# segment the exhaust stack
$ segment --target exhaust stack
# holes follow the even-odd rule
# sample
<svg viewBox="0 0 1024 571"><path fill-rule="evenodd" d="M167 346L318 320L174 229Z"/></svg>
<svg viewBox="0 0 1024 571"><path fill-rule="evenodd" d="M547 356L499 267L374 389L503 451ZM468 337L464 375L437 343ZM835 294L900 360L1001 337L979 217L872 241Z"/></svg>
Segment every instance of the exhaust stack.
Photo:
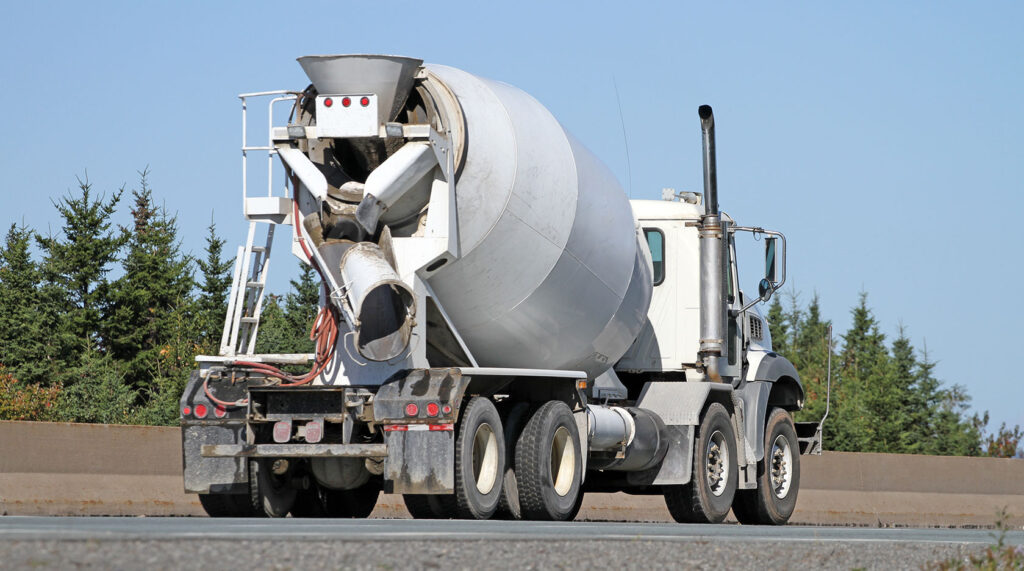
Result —
<svg viewBox="0 0 1024 571"><path fill-rule="evenodd" d="M706 377L713 382L723 382L720 371L719 361L724 353L726 325L724 281L723 232L718 204L714 119L712 108L703 104L698 110L702 132L705 213L699 230L700 250L700 296L701 300L700 323L700 352L703 361Z"/></svg>

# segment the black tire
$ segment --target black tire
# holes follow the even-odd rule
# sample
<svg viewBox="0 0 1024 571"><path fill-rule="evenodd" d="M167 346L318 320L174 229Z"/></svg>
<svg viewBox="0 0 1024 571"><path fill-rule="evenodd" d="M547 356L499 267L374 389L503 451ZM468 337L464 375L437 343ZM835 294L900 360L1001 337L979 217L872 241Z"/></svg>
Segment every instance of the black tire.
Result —
<svg viewBox="0 0 1024 571"><path fill-rule="evenodd" d="M255 515L247 494L199 494L199 500L206 513L211 517L252 517Z"/></svg>
<svg viewBox="0 0 1024 571"><path fill-rule="evenodd" d="M578 431L572 412L563 401L548 401L531 416L517 442L515 457L515 470L523 519L540 520L567 521L573 518L579 510L582 474L582 453Z"/></svg>
<svg viewBox="0 0 1024 571"><path fill-rule="evenodd" d="M409 494L403 494L403 500L408 510L414 519L451 519L455 517L455 498L453 494L439 495Z"/></svg>
<svg viewBox="0 0 1024 571"><path fill-rule="evenodd" d="M735 433L727 410L719 403L712 403L707 409L697 431L693 457L693 466L690 482L683 485L664 486L664 494L667 507L675 520L681 523L720 523L728 514L734 499L738 482Z"/></svg>
<svg viewBox="0 0 1024 571"><path fill-rule="evenodd" d="M309 489L301 491L297 494L290 513L294 517L319 518L366 518L372 513L381 491L381 481L377 479L372 479L364 485L351 490L332 490L325 488L314 482Z"/></svg>
<svg viewBox="0 0 1024 571"><path fill-rule="evenodd" d="M758 475L756 489L738 491L733 506L733 512L739 522L745 524L772 525L785 525L795 510L799 488L800 474L800 465L799 444L791 416L788 412L780 408L774 408L769 413L765 428L764 457L757 465Z"/></svg>
<svg viewBox="0 0 1024 571"><path fill-rule="evenodd" d="M250 500L252 509L256 517L270 517L275 518L287 516L294 505L298 490L291 486L291 478L295 465L295 461L261 458L251 458L249 462L249 474ZM277 461L288 462L288 466L282 475L272 472Z"/></svg>
<svg viewBox="0 0 1024 571"><path fill-rule="evenodd" d="M501 419L493 403L485 397L473 397L463 409L459 423L455 446L455 496L457 517L464 519L488 519L496 512L501 495L505 461L505 447Z"/></svg>
<svg viewBox="0 0 1024 571"><path fill-rule="evenodd" d="M531 406L527 403L516 403L504 411L502 418L506 451L506 466L503 481L501 498L495 517L501 519L522 520L522 512L519 498L518 485L514 469L516 444L529 417Z"/></svg>

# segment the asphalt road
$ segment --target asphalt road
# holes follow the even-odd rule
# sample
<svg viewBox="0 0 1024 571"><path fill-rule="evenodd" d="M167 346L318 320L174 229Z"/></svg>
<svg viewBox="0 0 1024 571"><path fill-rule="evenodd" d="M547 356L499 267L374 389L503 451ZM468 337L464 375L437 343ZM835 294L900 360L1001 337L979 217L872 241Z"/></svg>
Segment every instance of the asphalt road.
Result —
<svg viewBox="0 0 1024 571"><path fill-rule="evenodd" d="M836 527L644 524L630 523L467 521L150 518L1 517L0 528L0 568L200 568L215 564L248 565L271 569L316 568L578 568L595 566L629 568L879 568L913 568L978 553L996 541L992 530L843 528ZM1024 560L1024 531L1016 530L1004 534L1005 544L1019 546Z"/></svg>

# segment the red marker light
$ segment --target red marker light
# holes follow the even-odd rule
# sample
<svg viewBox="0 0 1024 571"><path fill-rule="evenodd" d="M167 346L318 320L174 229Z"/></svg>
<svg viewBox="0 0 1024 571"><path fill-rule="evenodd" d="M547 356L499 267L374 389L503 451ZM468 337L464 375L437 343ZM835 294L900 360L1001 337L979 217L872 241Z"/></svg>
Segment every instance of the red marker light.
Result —
<svg viewBox="0 0 1024 571"><path fill-rule="evenodd" d="M192 410L190 406L186 406L182 408L182 414L183 416L187 416L191 414Z"/></svg>
<svg viewBox="0 0 1024 571"><path fill-rule="evenodd" d="M345 107L349 107L351 103L351 99L348 97L344 97L342 100L342 105Z"/></svg>
<svg viewBox="0 0 1024 571"><path fill-rule="evenodd" d="M216 418L221 418L225 417L227 412L225 407L221 405L216 405L214 409L214 414Z"/></svg>
<svg viewBox="0 0 1024 571"><path fill-rule="evenodd" d="M428 416L433 417L437 416L439 412L439 405L432 402L427 404L426 411Z"/></svg>
<svg viewBox="0 0 1024 571"><path fill-rule="evenodd" d="M447 415L451 413L452 412L452 408L451 406L446 404L442 408L442 412Z"/></svg>
<svg viewBox="0 0 1024 571"><path fill-rule="evenodd" d="M327 107L331 107L333 104L333 99L331 98L325 98L323 102L326 108Z"/></svg>
<svg viewBox="0 0 1024 571"><path fill-rule="evenodd" d="M418 412L418 406L414 403L410 403L406 405L405 411L407 416L417 416Z"/></svg>
<svg viewBox="0 0 1024 571"><path fill-rule="evenodd" d="M204 418L207 416L208 410L206 406L202 404L197 404L194 408L194 413L197 418Z"/></svg>
<svg viewBox="0 0 1024 571"><path fill-rule="evenodd" d="M369 98L367 97L362 97L360 101L360 104L364 107L368 106L369 104Z"/></svg>

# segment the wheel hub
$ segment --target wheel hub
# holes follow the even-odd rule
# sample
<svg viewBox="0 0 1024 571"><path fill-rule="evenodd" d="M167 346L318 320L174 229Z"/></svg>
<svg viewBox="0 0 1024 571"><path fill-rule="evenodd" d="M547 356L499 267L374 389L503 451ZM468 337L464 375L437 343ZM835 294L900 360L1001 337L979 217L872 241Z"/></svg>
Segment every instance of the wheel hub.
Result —
<svg viewBox="0 0 1024 571"><path fill-rule="evenodd" d="M792 450L788 440L784 436L780 434L773 443L771 453L771 471L770 475L773 492L780 499L787 496L792 482L792 465L793 461Z"/></svg>
<svg viewBox="0 0 1024 571"><path fill-rule="evenodd" d="M721 496L725 491L729 475L728 456L728 445L723 434L719 431L715 431L709 439L706 451L706 469L708 485L712 494L716 496Z"/></svg>

